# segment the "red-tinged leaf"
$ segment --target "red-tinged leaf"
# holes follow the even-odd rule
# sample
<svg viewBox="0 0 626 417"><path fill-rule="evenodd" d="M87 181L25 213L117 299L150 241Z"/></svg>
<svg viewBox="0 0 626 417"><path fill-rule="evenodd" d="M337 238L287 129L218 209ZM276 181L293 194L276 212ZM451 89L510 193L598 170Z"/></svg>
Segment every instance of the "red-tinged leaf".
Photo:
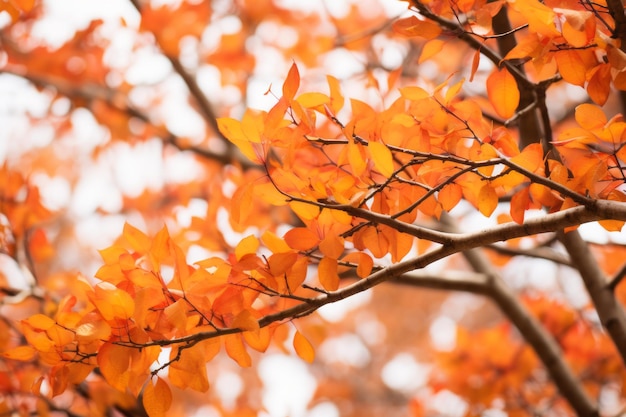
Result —
<svg viewBox="0 0 626 417"><path fill-rule="evenodd" d="M165 417L172 403L172 393L167 383L162 379L156 376L156 383L154 386L149 380L144 389L142 400L143 405L149 417Z"/></svg>
<svg viewBox="0 0 626 417"><path fill-rule="evenodd" d="M438 200L441 205L443 210L448 211L452 210L458 203L461 199L463 194L462 187L455 183L450 183L445 185L438 194Z"/></svg>
<svg viewBox="0 0 626 417"><path fill-rule="evenodd" d="M19 346L2 353L2 356L8 359L27 362L32 360L36 355L37 351L33 347L29 346Z"/></svg>
<svg viewBox="0 0 626 417"><path fill-rule="evenodd" d="M333 234L329 234L320 242L319 247L320 251L326 256L334 259L338 259L343 253L345 248L344 241L345 240L341 237Z"/></svg>
<svg viewBox="0 0 626 417"><path fill-rule="evenodd" d="M244 345L242 337L240 334L231 334L223 337L226 351L229 357L235 361L239 366L244 367L250 367L252 363L251 358Z"/></svg>
<svg viewBox="0 0 626 417"><path fill-rule="evenodd" d="M384 176L388 178L392 176L394 172L393 159L392 154L388 147L384 144L379 142L370 142L368 145L368 149L371 157L374 163L375 168Z"/></svg>
<svg viewBox="0 0 626 417"><path fill-rule="evenodd" d="M298 227L289 230L284 236L285 240L290 247L295 250L305 251L313 248L319 244L320 240L318 235L307 228L302 227Z"/></svg>
<svg viewBox="0 0 626 417"><path fill-rule="evenodd" d="M590 71L588 76L589 80L587 86L587 91L593 102L601 106L605 104L609 96L611 80L611 67L609 63L603 64L597 66Z"/></svg>
<svg viewBox="0 0 626 417"><path fill-rule="evenodd" d="M331 258L325 257L319 262L318 269L318 275L320 283L325 290L330 291L336 291L339 287L339 283L340 279L338 273L338 265L337 260Z"/></svg>
<svg viewBox="0 0 626 417"><path fill-rule="evenodd" d="M235 249L235 255L237 260L241 260L245 255L251 254L255 254L258 248L260 243L257 237L253 235L249 235L241 240L237 245Z"/></svg>
<svg viewBox="0 0 626 417"><path fill-rule="evenodd" d="M586 69L584 63L577 50L565 49L566 50L559 51L554 54L557 65L559 71L564 80L574 85L584 86L586 79Z"/></svg>
<svg viewBox="0 0 626 417"><path fill-rule="evenodd" d="M471 82L473 81L475 74L478 69L480 61L480 57L482 56L480 48L478 48L474 53L469 80Z"/></svg>
<svg viewBox="0 0 626 417"><path fill-rule="evenodd" d="M283 99L289 101L293 100L298 89L300 84L300 77L298 69L294 61L290 68L289 72L285 81L282 88L283 95Z"/></svg>
<svg viewBox="0 0 626 417"><path fill-rule="evenodd" d="M605 114L600 107L592 104L584 103L576 107L575 112L575 118L578 124L584 129L591 130L604 128L608 121Z"/></svg>
<svg viewBox="0 0 626 417"><path fill-rule="evenodd" d="M298 258L298 254L292 251L290 252L278 253L274 254L269 257L268 261L270 272L273 276L277 277L281 276L287 272L294 264Z"/></svg>
<svg viewBox="0 0 626 417"><path fill-rule="evenodd" d="M420 64L432 58L440 52L443 48L445 44L445 41L438 39L432 39L427 42L423 47L419 57L418 62Z"/></svg>
<svg viewBox="0 0 626 417"><path fill-rule="evenodd" d="M146 254L150 248L152 243L150 238L144 233L138 229L134 227L128 223L125 223L123 231L123 235L126 240L131 246L134 251L140 254Z"/></svg>
<svg viewBox="0 0 626 417"><path fill-rule="evenodd" d="M433 39L441 33L442 29L435 22L428 20L421 20L414 16L410 16L410 17L399 19L394 22L392 27L395 32L404 36L411 37L415 37L415 36L427 39Z"/></svg>
<svg viewBox="0 0 626 417"><path fill-rule="evenodd" d="M519 103L520 95L515 79L506 68L501 69L495 69L490 75L487 80L487 92L490 101L498 115L506 119L510 118L514 115Z"/></svg>
<svg viewBox="0 0 626 417"><path fill-rule="evenodd" d="M524 189L518 192L513 194L510 204L510 213L511 217L516 223L521 224L524 222L525 214L528 208L530 203L530 199L528 187Z"/></svg>
<svg viewBox="0 0 626 417"><path fill-rule="evenodd" d="M254 331L259 330L260 327L258 321L248 309L244 309L236 316L231 326L235 328L240 328L238 329L249 331Z"/></svg>
<svg viewBox="0 0 626 417"><path fill-rule="evenodd" d="M296 330L293 341L293 346L296 352L300 358L309 363L313 363L315 356L315 351L312 345L300 332Z"/></svg>
<svg viewBox="0 0 626 417"><path fill-rule="evenodd" d="M489 184L485 184L481 189L479 193L477 202L479 211L485 216L488 217L493 213L498 204L498 197L495 191Z"/></svg>

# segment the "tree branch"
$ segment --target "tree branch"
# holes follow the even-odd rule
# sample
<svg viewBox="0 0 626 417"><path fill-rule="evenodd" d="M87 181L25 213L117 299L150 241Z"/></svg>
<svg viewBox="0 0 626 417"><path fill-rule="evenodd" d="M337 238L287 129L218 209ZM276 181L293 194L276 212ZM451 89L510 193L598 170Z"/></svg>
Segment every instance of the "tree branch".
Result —
<svg viewBox="0 0 626 417"><path fill-rule="evenodd" d="M559 390L580 417L597 417L599 413L596 405L583 389L582 385L564 359L562 351L553 336L549 334L537 319L530 314L516 296L504 282L498 272L489 262L479 249L475 248L463 252L463 254L474 270L489 277L485 295L494 300L501 310L516 327L522 335L525 340L534 350L548 371ZM443 218L445 224L454 230L454 226L448 216Z"/></svg>
<svg viewBox="0 0 626 417"><path fill-rule="evenodd" d="M622 358L622 360L626 365L626 313L615 297L610 285L607 285L607 280L590 251L586 243L577 231L567 233L559 232L559 238L570 255L573 264L580 274L592 300L601 321L603 325L609 334Z"/></svg>

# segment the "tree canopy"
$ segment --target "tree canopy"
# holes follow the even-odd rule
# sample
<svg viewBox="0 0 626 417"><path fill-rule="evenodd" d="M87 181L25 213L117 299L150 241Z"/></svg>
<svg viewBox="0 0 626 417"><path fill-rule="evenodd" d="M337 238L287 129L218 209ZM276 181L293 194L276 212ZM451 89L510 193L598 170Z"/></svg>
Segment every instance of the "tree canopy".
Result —
<svg viewBox="0 0 626 417"><path fill-rule="evenodd" d="M621 0L384 0L296 2L272 0L76 1L3 0L0 4L0 119L0 415L81 416L379 416L618 416L626 409L626 287L620 283L626 273L626 146L626 17ZM315 389L301 397L299 406L272 407L287 391L269 397L274 375L296 385L295 369L303 369Z"/></svg>

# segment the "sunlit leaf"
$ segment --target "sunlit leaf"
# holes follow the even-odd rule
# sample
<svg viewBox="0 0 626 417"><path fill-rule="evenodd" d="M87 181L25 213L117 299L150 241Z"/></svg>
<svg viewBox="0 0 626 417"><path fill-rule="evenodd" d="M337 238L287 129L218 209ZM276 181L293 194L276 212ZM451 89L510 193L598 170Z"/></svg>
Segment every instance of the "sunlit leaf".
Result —
<svg viewBox="0 0 626 417"><path fill-rule="evenodd" d="M156 382L153 386L152 381L148 381L143 392L142 401L144 407L149 417L163 417L167 415L167 412L171 406L172 400L172 394L170 388L164 380L156 376Z"/></svg>
<svg viewBox="0 0 626 417"><path fill-rule="evenodd" d="M506 68L501 69L495 69L490 75L487 80L487 91L489 99L497 113L502 117L506 119L512 117L516 110L519 103L520 95L515 79Z"/></svg>
<svg viewBox="0 0 626 417"><path fill-rule="evenodd" d="M309 341L298 331L296 331L294 337L293 342L293 346L295 350L299 357L309 363L313 363L315 356L315 352L313 347Z"/></svg>

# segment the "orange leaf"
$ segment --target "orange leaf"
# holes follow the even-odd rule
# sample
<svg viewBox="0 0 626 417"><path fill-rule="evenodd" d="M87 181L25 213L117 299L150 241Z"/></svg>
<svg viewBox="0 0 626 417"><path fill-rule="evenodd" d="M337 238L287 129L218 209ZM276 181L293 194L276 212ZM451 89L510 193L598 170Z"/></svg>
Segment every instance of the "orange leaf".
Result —
<svg viewBox="0 0 626 417"><path fill-rule="evenodd" d="M399 19L394 22L392 27L395 32L408 37L418 36L427 39L432 39L438 36L442 30L437 24L429 20L421 20L414 16L410 16L410 17Z"/></svg>
<svg viewBox="0 0 626 417"><path fill-rule="evenodd" d="M514 115L519 103L520 95L515 79L506 68L498 70L496 68L490 75L487 80L487 91L489 99L495 110L501 117L508 119Z"/></svg>
<svg viewBox="0 0 626 417"><path fill-rule="evenodd" d="M490 184L485 184L481 189L479 193L477 202L479 211L485 216L487 217L491 215L497 206L498 202L498 197L495 191Z"/></svg>
<svg viewBox="0 0 626 417"><path fill-rule="evenodd" d="M250 367L252 363L251 358L246 349L243 343L243 340L241 334L232 334L230 335L224 336L225 347L228 355L230 357L237 362L239 366L244 367Z"/></svg>
<svg viewBox="0 0 626 417"><path fill-rule="evenodd" d="M393 159L392 154L388 147L384 144L379 142L369 142L368 147L369 153L376 168L382 175L388 178L392 176L394 172Z"/></svg>
<svg viewBox="0 0 626 417"><path fill-rule="evenodd" d="M127 388L130 376L128 371L132 349L110 343L106 343L100 347L97 356L97 361L100 371L108 383L117 390L124 392Z"/></svg>
<svg viewBox="0 0 626 417"><path fill-rule="evenodd" d="M555 53L555 59L560 73L564 80L574 85L584 86L586 79L586 68L577 50L566 49Z"/></svg>
<svg viewBox="0 0 626 417"><path fill-rule="evenodd" d="M575 112L575 118L578 124L584 129L591 130L604 128L608 121L605 114L600 107L592 104L584 103L576 107Z"/></svg>
<svg viewBox="0 0 626 417"><path fill-rule="evenodd" d="M241 260L244 255L251 254L256 254L256 252L259 247L259 241L257 237L253 235L249 235L241 240L237 245L235 249L235 255L237 260Z"/></svg>
<svg viewBox="0 0 626 417"><path fill-rule="evenodd" d="M455 183L450 183L445 185L438 194L438 200L441 204L444 211L449 211L456 206L461 199L463 194L462 187Z"/></svg>
<svg viewBox="0 0 626 417"><path fill-rule="evenodd" d="M284 238L287 243L292 249L304 251L311 249L319 244L320 239L319 239L318 235L313 232L307 228L301 227L297 227L289 230L284 236Z"/></svg>
<svg viewBox="0 0 626 417"><path fill-rule="evenodd" d="M131 246L134 251L138 253L143 254L147 253L151 246L151 240L148 236L138 229L132 226L128 223L124 223L123 236Z"/></svg>
<svg viewBox="0 0 626 417"><path fill-rule="evenodd" d="M478 48L474 53L471 69L469 81L472 82L475 74L478 68L480 62L481 52L480 48Z"/></svg>
<svg viewBox="0 0 626 417"><path fill-rule="evenodd" d="M298 356L307 362L312 363L315 357L315 352L313 347L309 341L298 331L296 330L293 341L293 346Z"/></svg>
<svg viewBox="0 0 626 417"><path fill-rule="evenodd" d="M277 277L281 276L287 272L294 264L298 258L298 254L294 252L287 252L283 253L278 253L274 254L269 257L268 261L270 272L273 276Z"/></svg>
<svg viewBox="0 0 626 417"><path fill-rule="evenodd" d="M55 321L49 317L42 314L36 314L28 318L23 321L35 329L42 330L48 330L56 325Z"/></svg>
<svg viewBox="0 0 626 417"><path fill-rule="evenodd" d="M155 386L149 380L143 392L142 403L149 417L164 417L171 406L172 400L172 393L167 383L161 378L157 377Z"/></svg>
<svg viewBox="0 0 626 417"><path fill-rule="evenodd" d="M28 361L32 360L35 356L37 352L33 347L29 346L19 346L2 353L2 356L8 359L16 360L21 361Z"/></svg>
<svg viewBox="0 0 626 417"><path fill-rule="evenodd" d="M423 63L428 60L434 56L442 50L445 43L442 39L432 39L426 43L423 47L419 58L417 63Z"/></svg>
<svg viewBox="0 0 626 417"><path fill-rule="evenodd" d="M611 76L610 72L612 67L608 63L599 65L590 70L588 77L589 79L587 86L587 91L591 99L598 105L604 105L608 98L610 90Z"/></svg>
<svg viewBox="0 0 626 417"><path fill-rule="evenodd" d="M252 314L248 309L244 309L236 316L232 324L232 327L237 328L248 331L254 331L259 330L260 326L256 318Z"/></svg>
<svg viewBox="0 0 626 417"><path fill-rule="evenodd" d="M334 291L338 289L340 279L338 275L338 265L337 260L331 258L325 257L319 262L318 269L318 274L320 283L323 287L325 289L329 291Z"/></svg>
<svg viewBox="0 0 626 417"><path fill-rule="evenodd" d="M344 239L341 237L333 234L329 234L320 242L319 247L320 251L326 256L334 259L338 259L344 251Z"/></svg>
<svg viewBox="0 0 626 417"><path fill-rule="evenodd" d="M290 69L286 79L283 85L282 89L283 95L283 99L288 101L292 101L299 87L300 81L300 77L298 69L294 61Z"/></svg>

